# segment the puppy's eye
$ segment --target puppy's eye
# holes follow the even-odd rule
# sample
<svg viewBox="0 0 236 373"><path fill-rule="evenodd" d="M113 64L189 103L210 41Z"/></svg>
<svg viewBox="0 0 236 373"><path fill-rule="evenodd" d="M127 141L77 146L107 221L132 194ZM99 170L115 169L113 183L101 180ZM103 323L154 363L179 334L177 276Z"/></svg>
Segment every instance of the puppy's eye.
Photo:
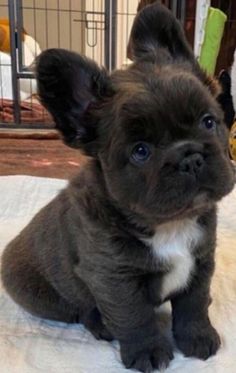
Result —
<svg viewBox="0 0 236 373"><path fill-rule="evenodd" d="M201 120L200 125L200 126L203 130L204 129L208 131L213 131L211 132L215 131L217 124L215 119L212 115L208 114L206 114L206 116L205 114Z"/></svg>
<svg viewBox="0 0 236 373"><path fill-rule="evenodd" d="M143 143L138 143L133 149L131 155L131 160L136 163L138 164L142 164L146 162L150 157L151 153L150 149L147 144Z"/></svg>

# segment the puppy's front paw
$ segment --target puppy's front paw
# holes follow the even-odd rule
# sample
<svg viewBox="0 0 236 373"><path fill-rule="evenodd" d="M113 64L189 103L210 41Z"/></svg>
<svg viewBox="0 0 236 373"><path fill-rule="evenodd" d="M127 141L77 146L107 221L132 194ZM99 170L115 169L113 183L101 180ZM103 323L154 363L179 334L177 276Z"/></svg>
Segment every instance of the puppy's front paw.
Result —
<svg viewBox="0 0 236 373"><path fill-rule="evenodd" d="M112 335L108 329L107 329L102 320L101 315L98 309L96 307L90 311L83 320L82 320L87 329L91 332L96 339L100 340L100 339L108 341L112 341L114 339Z"/></svg>
<svg viewBox="0 0 236 373"><path fill-rule="evenodd" d="M215 355L221 344L220 338L216 330L211 326L210 322L204 323L191 322L191 323L186 324L182 331L174 332L175 339L177 344L177 347L183 352L185 356L190 357L196 357L200 359L205 360L209 358L210 356Z"/></svg>
<svg viewBox="0 0 236 373"><path fill-rule="evenodd" d="M137 370L145 373L149 373L156 369L162 370L168 367L169 363L174 358L173 352L173 348L170 342L164 337L159 337L156 341L149 346L143 346L143 348L138 344L121 344L121 354L122 360L126 368L136 369Z"/></svg>

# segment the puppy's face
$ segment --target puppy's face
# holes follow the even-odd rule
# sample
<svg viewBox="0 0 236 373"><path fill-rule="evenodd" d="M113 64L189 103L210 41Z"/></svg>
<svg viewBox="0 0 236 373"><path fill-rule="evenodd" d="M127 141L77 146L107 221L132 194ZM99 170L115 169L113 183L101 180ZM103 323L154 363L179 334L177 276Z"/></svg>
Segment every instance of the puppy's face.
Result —
<svg viewBox="0 0 236 373"><path fill-rule="evenodd" d="M206 77L201 71L187 45L179 25L168 10L156 3L140 12L134 24L129 45L132 46L134 64L127 71L117 71L109 77L92 62L78 55L62 50L48 50L40 57L37 64L37 74L40 94L42 101L52 114L67 143L72 146L79 147L99 161L110 196L122 208L136 214L149 223L196 214L229 193L234 183L234 172L228 157L228 135L221 110L211 92L212 88L206 85ZM147 35L147 39L142 40L139 35Z"/></svg>
<svg viewBox="0 0 236 373"><path fill-rule="evenodd" d="M151 222L162 219L168 219L199 212L198 210L207 207L224 196L233 188L233 171L227 155L227 131L222 119L222 114L217 103L208 90L192 73L182 66L165 66L159 67L145 62L134 66L128 71L115 73L112 78L113 86L117 89L112 101L107 102L102 109L101 129L104 119L111 124L100 134L102 145L98 153L104 172L110 194L123 208L127 207Z"/></svg>

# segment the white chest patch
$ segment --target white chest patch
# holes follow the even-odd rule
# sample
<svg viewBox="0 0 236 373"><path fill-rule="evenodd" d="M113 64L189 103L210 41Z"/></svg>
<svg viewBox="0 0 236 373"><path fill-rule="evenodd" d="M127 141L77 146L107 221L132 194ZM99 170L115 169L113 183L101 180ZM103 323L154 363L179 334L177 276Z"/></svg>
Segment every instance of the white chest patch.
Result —
<svg viewBox="0 0 236 373"><path fill-rule="evenodd" d="M145 242L151 248L152 254L158 265L158 264L166 267L167 271L164 275L161 290L161 299L164 300L169 295L174 292L185 288L188 284L194 269L194 263L193 250L202 238L203 234L202 230L195 218L193 219L186 219L179 221L175 221L158 226L153 237L145 240Z"/></svg>

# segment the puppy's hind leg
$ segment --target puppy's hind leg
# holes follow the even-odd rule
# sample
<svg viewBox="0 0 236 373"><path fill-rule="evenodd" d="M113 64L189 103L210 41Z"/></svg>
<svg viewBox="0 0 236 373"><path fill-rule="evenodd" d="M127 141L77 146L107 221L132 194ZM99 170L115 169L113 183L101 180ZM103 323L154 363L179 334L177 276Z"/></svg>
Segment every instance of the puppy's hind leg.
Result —
<svg viewBox="0 0 236 373"><path fill-rule="evenodd" d="M41 274L32 266L28 263L24 262L23 258L18 255L14 257L12 249L14 249L9 247L4 253L2 259L2 279L4 287L15 302L17 303L27 311L35 316L47 319L71 323L72 322L79 322L79 313L77 309L60 296L57 292Z"/></svg>
<svg viewBox="0 0 236 373"><path fill-rule="evenodd" d="M78 279L78 285L82 291L84 300L78 301L70 302L60 295L57 291L45 278L39 271L29 258L26 258L27 252L22 252L17 246L13 245L6 248L2 258L2 269L1 273L3 284L5 288L14 301L27 311L35 316L47 319L69 323L83 323L87 329L91 332L96 339L104 339L110 341L113 337L102 322L101 314L97 308L95 301L92 295L89 291L84 283Z"/></svg>

